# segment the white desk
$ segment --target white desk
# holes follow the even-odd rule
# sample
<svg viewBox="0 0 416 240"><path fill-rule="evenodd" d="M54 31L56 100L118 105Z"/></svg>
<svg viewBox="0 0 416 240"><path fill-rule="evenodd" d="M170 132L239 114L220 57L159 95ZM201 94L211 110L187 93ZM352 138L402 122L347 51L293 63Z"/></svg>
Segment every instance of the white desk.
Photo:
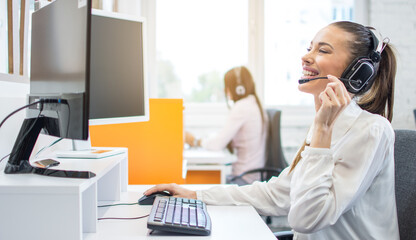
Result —
<svg viewBox="0 0 416 240"><path fill-rule="evenodd" d="M102 220L98 222L98 229L97 233L84 233L84 240L119 240L164 239L168 238L174 240L191 239L213 239L217 240L244 239L251 240L253 239L272 240L276 239L268 227L254 209L252 206L214 206L208 205L207 208L212 221L212 231L210 236L192 236L180 234L150 235L146 225L147 223L147 217L142 219L134 220ZM99 217L136 217L149 214L151 206L130 205L128 206L117 206L106 208L99 208ZM142 196L142 192L150 187L146 185L136 185L128 187L128 193L122 193L122 200L119 202L128 203L136 202ZM186 185L187 188L194 189L199 189L208 187L212 185ZM99 204L114 203L106 201Z"/></svg>
<svg viewBox="0 0 416 240"><path fill-rule="evenodd" d="M189 236L169 234L165 236L148 234L147 223L147 218L136 220L105 220L97 221L97 217L134 217L146 215L150 212L151 206L132 205L128 206L117 206L106 208L97 208L98 204L119 203L134 203L142 196L142 192L150 187L146 185L126 186L127 181L127 154L100 159L58 159L61 163L59 169L84 170L93 171L98 175L90 179L74 179L49 177L32 174L3 174L5 162L0 164L0 240L25 240L29 239L38 240L121 240L160 239L164 238L175 239L213 239L217 240L242 239L275 239L274 235L254 209L250 206L207 206L212 222L212 232L210 236ZM187 185L188 188L195 189L210 187L209 185ZM120 191L124 189L128 192Z"/></svg>
<svg viewBox="0 0 416 240"><path fill-rule="evenodd" d="M51 169L58 169L90 171L96 173L96 177L89 179L77 179L42 176L34 174L4 174L4 168L7 161L3 161L0 165L0 239L23 240L29 239L40 240L79 240L83 239L83 233L97 231L97 200L119 200L121 191L127 191L127 148L125 154L99 159L57 159L62 163L58 166Z"/></svg>
<svg viewBox="0 0 416 240"><path fill-rule="evenodd" d="M227 151L212 151L206 150L199 148L195 149L195 148L184 150L183 156L184 160L184 170L185 174L184 178L186 178L186 171L220 171L221 184L226 184L226 178L227 174L231 173L231 168L230 164L236 161L237 159L236 155L231 154Z"/></svg>

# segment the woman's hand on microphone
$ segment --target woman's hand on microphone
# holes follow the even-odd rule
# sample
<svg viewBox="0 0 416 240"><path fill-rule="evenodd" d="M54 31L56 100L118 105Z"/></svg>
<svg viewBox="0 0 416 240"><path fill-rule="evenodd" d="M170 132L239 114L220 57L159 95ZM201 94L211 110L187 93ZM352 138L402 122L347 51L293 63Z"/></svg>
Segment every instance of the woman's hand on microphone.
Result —
<svg viewBox="0 0 416 240"><path fill-rule="evenodd" d="M329 82L326 87L324 91L320 93L319 98L321 104L316 114L314 124L314 131L312 140L311 145L312 147L329 148L330 146L332 131L335 121L341 112L347 107L351 100L351 97L344 85L339 79L331 75L328 75Z"/></svg>

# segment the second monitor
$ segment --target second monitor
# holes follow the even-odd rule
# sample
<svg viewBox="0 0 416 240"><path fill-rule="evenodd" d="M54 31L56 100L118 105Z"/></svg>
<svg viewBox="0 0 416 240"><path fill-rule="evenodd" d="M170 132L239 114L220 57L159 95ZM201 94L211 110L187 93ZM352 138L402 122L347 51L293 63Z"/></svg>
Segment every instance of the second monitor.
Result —
<svg viewBox="0 0 416 240"><path fill-rule="evenodd" d="M143 18L123 14L106 12L93 9L91 21L91 52L90 75L90 125L122 123L131 122L145 121L149 120L148 80L147 81L146 66L145 23Z"/></svg>
<svg viewBox="0 0 416 240"><path fill-rule="evenodd" d="M89 104L89 125L98 125L136 122L149 121L149 109L148 82L146 68L145 20L142 18L123 14L107 12L93 9L91 19L91 34ZM56 152L57 157L72 158L100 158L124 152L120 149L108 148L92 148L90 140L87 141L73 141L73 150Z"/></svg>

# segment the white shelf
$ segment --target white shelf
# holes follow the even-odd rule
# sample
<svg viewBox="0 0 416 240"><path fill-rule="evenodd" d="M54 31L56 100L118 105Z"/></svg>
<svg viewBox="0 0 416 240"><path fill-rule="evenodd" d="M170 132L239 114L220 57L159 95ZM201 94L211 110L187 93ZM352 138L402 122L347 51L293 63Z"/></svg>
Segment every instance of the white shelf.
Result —
<svg viewBox="0 0 416 240"><path fill-rule="evenodd" d="M4 167L6 162L0 163L0 239L24 240L28 239L57 240L81 240L84 233L92 233L97 232L97 201L118 201L122 191L127 191L128 176L127 171L127 148L124 154L98 159L57 159L62 163L57 167L51 169L60 169L86 171L93 171L97 175L90 179L80 179L51 177L32 174L4 174Z"/></svg>

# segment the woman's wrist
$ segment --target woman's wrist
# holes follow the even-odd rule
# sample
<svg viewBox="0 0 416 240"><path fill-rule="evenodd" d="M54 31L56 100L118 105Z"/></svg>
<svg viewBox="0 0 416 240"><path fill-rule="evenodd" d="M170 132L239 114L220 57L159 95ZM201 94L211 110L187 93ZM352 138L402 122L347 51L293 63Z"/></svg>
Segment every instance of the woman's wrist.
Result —
<svg viewBox="0 0 416 240"><path fill-rule="evenodd" d="M314 128L313 137L312 137L310 146L312 147L321 148L330 148L331 141L332 135L332 127L319 125L315 125Z"/></svg>

